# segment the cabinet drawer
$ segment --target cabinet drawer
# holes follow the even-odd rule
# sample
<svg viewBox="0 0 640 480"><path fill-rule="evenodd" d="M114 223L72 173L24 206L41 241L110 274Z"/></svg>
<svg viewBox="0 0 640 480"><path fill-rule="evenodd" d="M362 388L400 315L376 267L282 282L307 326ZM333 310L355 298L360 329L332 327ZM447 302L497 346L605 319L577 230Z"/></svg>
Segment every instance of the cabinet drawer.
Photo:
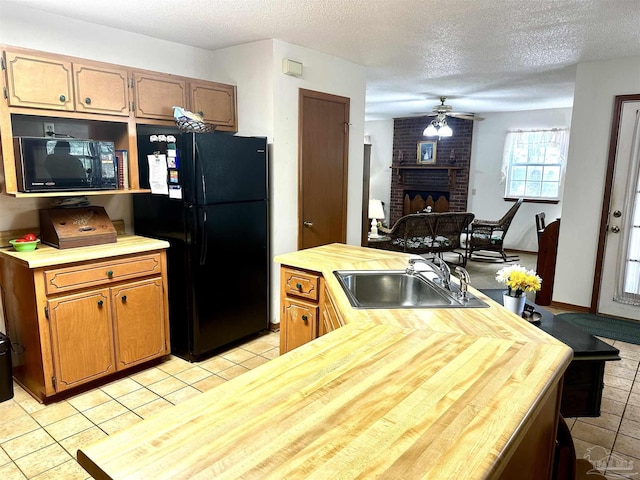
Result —
<svg viewBox="0 0 640 480"><path fill-rule="evenodd" d="M160 253L139 256L97 263L83 264L72 267L44 271L46 293L51 294L125 280L161 273Z"/></svg>
<svg viewBox="0 0 640 480"><path fill-rule="evenodd" d="M284 290L286 295L290 295L317 301L319 288L320 279L319 275L298 270L284 269L284 277L282 281L284 282Z"/></svg>

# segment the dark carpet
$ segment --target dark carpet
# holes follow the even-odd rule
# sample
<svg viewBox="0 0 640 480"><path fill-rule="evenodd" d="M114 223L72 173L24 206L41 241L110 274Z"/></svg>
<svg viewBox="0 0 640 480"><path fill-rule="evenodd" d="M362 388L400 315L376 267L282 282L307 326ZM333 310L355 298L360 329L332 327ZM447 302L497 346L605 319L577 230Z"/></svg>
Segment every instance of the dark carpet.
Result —
<svg viewBox="0 0 640 480"><path fill-rule="evenodd" d="M556 316L565 320L593 335L640 345L640 322L609 317L595 314L581 313L563 313Z"/></svg>

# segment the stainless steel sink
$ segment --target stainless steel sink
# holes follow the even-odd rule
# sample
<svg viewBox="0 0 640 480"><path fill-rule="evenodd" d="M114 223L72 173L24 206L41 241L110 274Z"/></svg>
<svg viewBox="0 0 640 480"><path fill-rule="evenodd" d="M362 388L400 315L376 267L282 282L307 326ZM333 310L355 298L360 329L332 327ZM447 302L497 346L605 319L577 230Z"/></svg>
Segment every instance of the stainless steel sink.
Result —
<svg viewBox="0 0 640 480"><path fill-rule="evenodd" d="M452 308L489 307L485 303L469 293L466 299L460 296L458 286L452 283L450 291L437 284L428 276L430 272L417 272L413 274L408 274L403 270L341 270L334 273L354 308L365 308L369 309L382 308L386 309L405 308Z"/></svg>

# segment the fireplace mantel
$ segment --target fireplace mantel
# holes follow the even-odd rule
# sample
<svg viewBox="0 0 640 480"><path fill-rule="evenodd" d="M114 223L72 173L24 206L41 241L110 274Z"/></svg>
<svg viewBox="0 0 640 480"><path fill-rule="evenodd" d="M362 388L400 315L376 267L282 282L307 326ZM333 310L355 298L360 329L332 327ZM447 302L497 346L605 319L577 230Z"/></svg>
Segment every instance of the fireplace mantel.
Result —
<svg viewBox="0 0 640 480"><path fill-rule="evenodd" d="M404 185L404 174L403 176L405 170L420 170L424 171L431 170L435 171L437 170L441 171L444 170L448 171L449 185L449 189L452 190L455 188L456 182L456 172L463 169L462 167L452 166L421 166L417 165L413 166L401 165L392 165L391 167L394 173L398 175L398 180L400 185Z"/></svg>

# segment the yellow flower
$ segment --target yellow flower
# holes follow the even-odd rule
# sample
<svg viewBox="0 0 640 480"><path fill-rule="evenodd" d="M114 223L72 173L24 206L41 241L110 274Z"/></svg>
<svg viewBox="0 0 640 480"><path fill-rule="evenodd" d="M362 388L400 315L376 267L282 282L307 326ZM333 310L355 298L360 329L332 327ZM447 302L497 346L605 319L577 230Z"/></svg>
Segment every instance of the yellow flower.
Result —
<svg viewBox="0 0 640 480"><path fill-rule="evenodd" d="M542 279L532 270L527 270L523 267L519 265L514 265L500 269L496 275L496 280L506 285L509 289L509 293L511 296L513 291L517 297L523 292L531 292L540 291Z"/></svg>

